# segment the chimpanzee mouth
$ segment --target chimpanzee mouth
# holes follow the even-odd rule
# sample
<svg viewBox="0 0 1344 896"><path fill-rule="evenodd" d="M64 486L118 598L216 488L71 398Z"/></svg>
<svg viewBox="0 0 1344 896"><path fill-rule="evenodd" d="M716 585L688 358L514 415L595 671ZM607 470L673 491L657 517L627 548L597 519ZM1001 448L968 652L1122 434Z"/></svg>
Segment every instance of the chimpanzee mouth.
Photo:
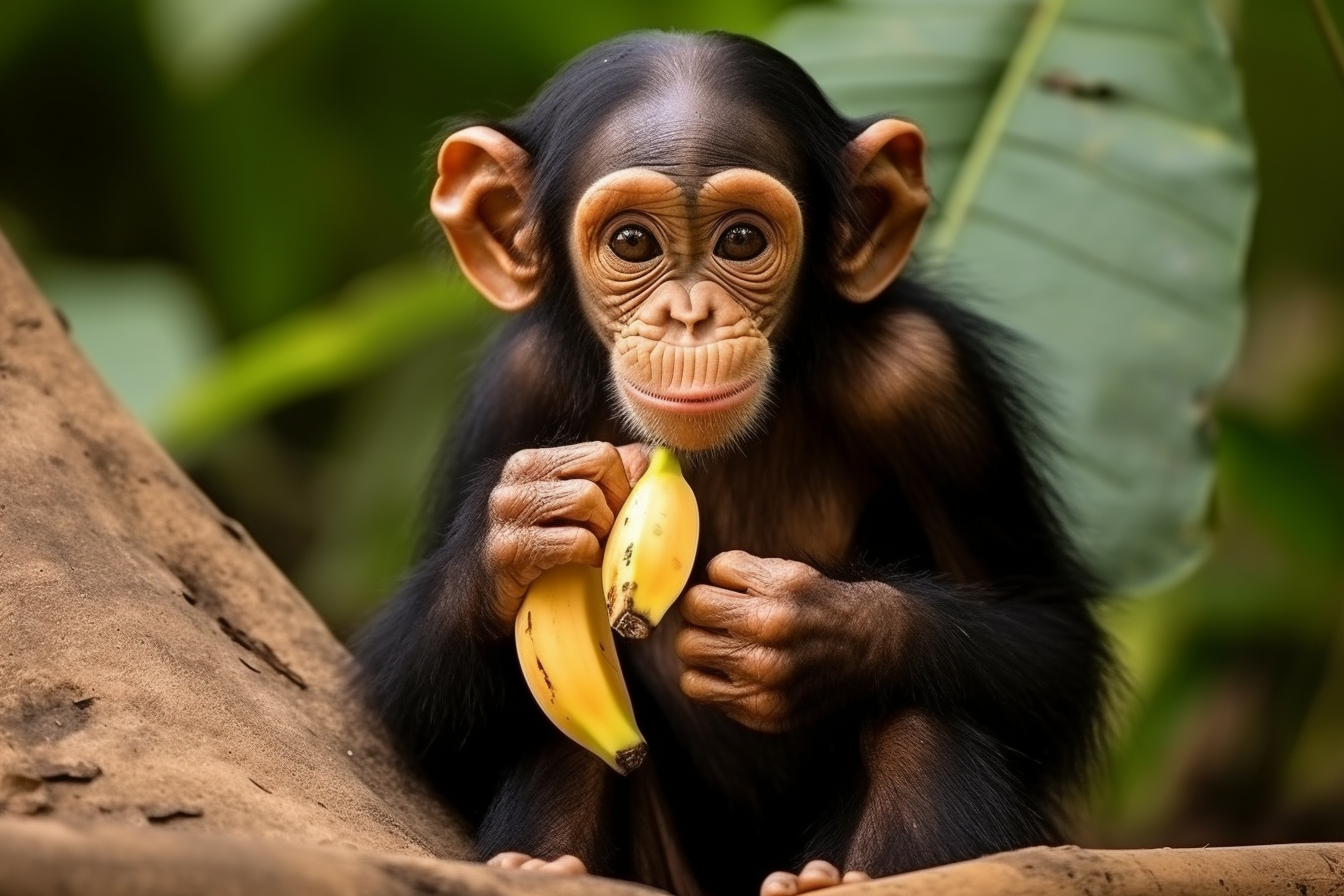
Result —
<svg viewBox="0 0 1344 896"><path fill-rule="evenodd" d="M689 390L672 394L652 392L634 385L621 376L619 380L621 386L634 401L658 410L686 414L710 413L733 409L749 400L759 388L760 377L753 377L725 389L709 390Z"/></svg>

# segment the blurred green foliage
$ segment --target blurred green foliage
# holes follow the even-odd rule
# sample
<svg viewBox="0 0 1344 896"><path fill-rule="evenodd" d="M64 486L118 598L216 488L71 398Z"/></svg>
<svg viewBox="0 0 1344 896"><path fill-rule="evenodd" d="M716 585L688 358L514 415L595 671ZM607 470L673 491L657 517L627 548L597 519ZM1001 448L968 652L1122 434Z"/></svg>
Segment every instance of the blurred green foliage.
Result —
<svg viewBox="0 0 1344 896"><path fill-rule="evenodd" d="M442 119L467 114L507 115L565 59L596 40L635 27L721 28L764 34L790 0L662 4L513 2L506 7L424 0L6 0L0 4L0 226L74 324L74 332L132 407L173 446L224 510L243 521L341 634L390 588L411 555L426 472L469 365L496 318L473 299L422 233L429 147ZM1083 841L1111 845L1185 845L1344 837L1344 555L1344 111L1344 92L1305 2L1225 0L1260 165L1262 191L1249 270L1250 326L1238 369L1217 400L1219 541L1209 562L1192 579L1160 595L1114 602L1107 615L1130 670L1131 688L1117 714L1116 753L1079 831ZM1328 0L1336 19L1344 19L1344 0Z"/></svg>

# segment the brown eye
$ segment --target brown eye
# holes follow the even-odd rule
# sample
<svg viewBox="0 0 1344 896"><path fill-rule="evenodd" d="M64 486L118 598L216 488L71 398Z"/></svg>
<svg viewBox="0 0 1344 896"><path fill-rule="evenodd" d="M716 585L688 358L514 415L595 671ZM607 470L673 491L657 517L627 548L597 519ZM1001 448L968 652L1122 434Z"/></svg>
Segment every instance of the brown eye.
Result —
<svg viewBox="0 0 1344 896"><path fill-rule="evenodd" d="M651 260L662 254L661 248L652 234L644 228L636 225L628 225L619 229L612 237L608 246L618 258L630 262L643 262Z"/></svg>
<svg viewBox="0 0 1344 896"><path fill-rule="evenodd" d="M721 236L714 250L716 255L731 261L747 261L763 253L767 245L765 235L757 228L748 224L736 224L725 231Z"/></svg>

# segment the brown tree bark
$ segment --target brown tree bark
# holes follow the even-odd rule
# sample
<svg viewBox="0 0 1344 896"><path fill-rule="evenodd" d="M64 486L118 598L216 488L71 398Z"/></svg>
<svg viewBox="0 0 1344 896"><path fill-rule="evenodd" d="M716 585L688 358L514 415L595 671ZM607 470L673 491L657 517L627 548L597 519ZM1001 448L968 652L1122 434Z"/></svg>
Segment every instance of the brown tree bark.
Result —
<svg viewBox="0 0 1344 896"><path fill-rule="evenodd" d="M828 896L945 896L952 893L975 896L1148 896L1171 893L1180 896L1344 896L1344 843L1323 843L1193 849L1091 850L1071 846L1030 848L825 891Z"/></svg>
<svg viewBox="0 0 1344 896"><path fill-rule="evenodd" d="M198 832L232 833L462 859L471 853L461 825L416 786L376 725L345 689L348 656L310 607L236 522L221 515L118 403L78 352L9 249L0 240L0 770L0 802L6 813L172 826Z"/></svg>

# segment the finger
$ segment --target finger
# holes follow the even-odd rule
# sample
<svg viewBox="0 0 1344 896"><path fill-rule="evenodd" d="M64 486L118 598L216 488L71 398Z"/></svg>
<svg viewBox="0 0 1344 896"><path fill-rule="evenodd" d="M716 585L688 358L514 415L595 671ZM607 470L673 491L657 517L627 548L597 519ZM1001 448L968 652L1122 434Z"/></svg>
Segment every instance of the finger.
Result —
<svg viewBox="0 0 1344 896"><path fill-rule="evenodd" d="M586 866L580 859L573 855L566 854L546 864L541 870L546 872L573 875L582 875L587 873Z"/></svg>
<svg viewBox="0 0 1344 896"><path fill-rule="evenodd" d="M526 486L543 480L588 480L598 486L614 516L629 494L630 484L621 456L613 445L606 442L587 442L578 444L548 448L524 449L511 456L505 465L499 482L499 486Z"/></svg>
<svg viewBox="0 0 1344 896"><path fill-rule="evenodd" d="M760 896L795 896L798 892L798 877L790 872L778 871L770 874L763 880L760 890Z"/></svg>
<svg viewBox="0 0 1344 896"><path fill-rule="evenodd" d="M567 447L568 452L556 467L555 478L568 479L585 479L597 485L603 493L613 518L628 497L631 487L631 481L626 472L623 457L614 446L606 442L589 442Z"/></svg>
<svg viewBox="0 0 1344 896"><path fill-rule="evenodd" d="M748 599L743 594L710 585L694 585L684 593L678 604L679 611L686 622L703 628L735 631L744 613L743 602Z"/></svg>
<svg viewBox="0 0 1344 896"><path fill-rule="evenodd" d="M599 537L605 537L614 521L614 515L601 488L590 481L579 479L575 480L540 480L526 483L498 486L490 495L489 510L492 519L503 524L518 526L531 526L562 522L576 523L588 527Z"/></svg>
<svg viewBox="0 0 1344 896"><path fill-rule="evenodd" d="M805 563L778 558L760 558L742 551L730 551L717 555L707 566L708 580L713 584L758 596L797 595L804 592L822 578L817 570Z"/></svg>
<svg viewBox="0 0 1344 896"><path fill-rule="evenodd" d="M680 674L679 685L684 695L691 700L698 703L720 706L731 704L742 696L743 690L741 686L733 683L721 675L716 675L702 669L688 668Z"/></svg>
<svg viewBox="0 0 1344 896"><path fill-rule="evenodd" d="M716 707L732 718L756 730L773 730L787 721L787 706L778 691L748 682L736 682L707 670L690 668L683 670L679 678L679 687L688 698L701 704Z"/></svg>
<svg viewBox="0 0 1344 896"><path fill-rule="evenodd" d="M631 443L617 447L623 463L628 481L632 485L640 478L647 469L649 462L649 446L643 443Z"/></svg>
<svg viewBox="0 0 1344 896"><path fill-rule="evenodd" d="M600 543L590 530L577 526L530 526L526 527L508 527L491 538L486 545L484 559L490 569L503 573L515 581L520 594L542 572L567 563L580 563L591 566L600 566L602 558Z"/></svg>
<svg viewBox="0 0 1344 896"><path fill-rule="evenodd" d="M487 865L491 867L510 869L515 869L520 868L523 864L532 858L525 854L517 852L505 852L496 855L488 860Z"/></svg>
<svg viewBox="0 0 1344 896"><path fill-rule="evenodd" d="M544 509L545 515L538 523L563 522L576 523L587 527L600 538L607 536L615 520L615 513L607 502L607 496L595 483L583 479L555 482L548 487L550 501Z"/></svg>
<svg viewBox="0 0 1344 896"><path fill-rule="evenodd" d="M841 879L841 874L835 866L825 860L813 860L806 865L798 876L798 892L803 893L838 885Z"/></svg>
<svg viewBox="0 0 1344 896"><path fill-rule="evenodd" d="M678 658L688 667L715 671L725 674L738 665L734 658L748 648L742 641L722 632L686 625L677 632L674 641L674 649Z"/></svg>
<svg viewBox="0 0 1344 896"><path fill-rule="evenodd" d="M541 572L568 563L578 563L590 566L601 566L603 555L600 543L591 530L578 526L545 526L526 529L525 536L533 541L533 565Z"/></svg>
<svg viewBox="0 0 1344 896"><path fill-rule="evenodd" d="M533 871L538 871L542 870L549 864L546 860L538 858L530 858L519 866L520 870Z"/></svg>
<svg viewBox="0 0 1344 896"><path fill-rule="evenodd" d="M770 565L781 561L764 559L740 550L734 550L718 554L712 558L706 568L707 577L710 583L728 589L756 594L765 594L769 592L773 578L770 574Z"/></svg>
<svg viewBox="0 0 1344 896"><path fill-rule="evenodd" d="M674 649L678 658L688 667L720 674L735 683L752 686L779 687L785 684L790 670L790 653L752 640L745 640L726 633L684 625L674 638Z"/></svg>
<svg viewBox="0 0 1344 896"><path fill-rule="evenodd" d="M866 872L859 870L853 870L845 872L842 878L842 883L854 883L871 880L872 878Z"/></svg>
<svg viewBox="0 0 1344 896"><path fill-rule="evenodd" d="M708 585L697 585L688 590L678 603L683 619L694 626L721 631L742 642L771 646L783 645L796 635L800 620L797 605L794 601L732 591Z"/></svg>

